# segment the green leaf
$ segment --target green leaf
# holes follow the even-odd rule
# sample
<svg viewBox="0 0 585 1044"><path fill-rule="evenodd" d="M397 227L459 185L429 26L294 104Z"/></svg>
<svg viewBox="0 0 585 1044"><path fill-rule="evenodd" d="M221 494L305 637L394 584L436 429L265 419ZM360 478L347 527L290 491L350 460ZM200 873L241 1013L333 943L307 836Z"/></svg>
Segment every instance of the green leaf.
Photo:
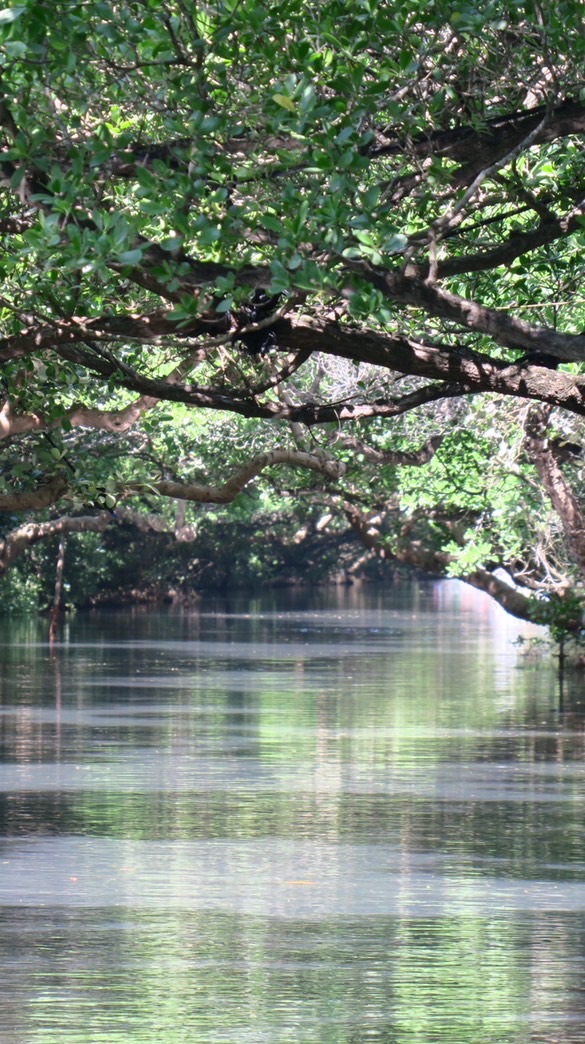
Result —
<svg viewBox="0 0 585 1044"><path fill-rule="evenodd" d="M201 233L199 238L202 245L208 246L217 243L221 237L221 231L219 228L212 226L206 226Z"/></svg>
<svg viewBox="0 0 585 1044"><path fill-rule="evenodd" d="M273 97L273 101L280 106L294 113L296 112L296 105L294 101L289 97L285 95L281 94L274 94Z"/></svg>
<svg viewBox="0 0 585 1044"><path fill-rule="evenodd" d="M181 249L182 245L182 237L178 236L174 236L166 238L160 244L161 249L167 252L171 253Z"/></svg>
<svg viewBox="0 0 585 1044"><path fill-rule="evenodd" d="M26 6L18 6L14 7L0 9L0 25L12 23L26 11Z"/></svg>
<svg viewBox="0 0 585 1044"><path fill-rule="evenodd" d="M277 233L281 232L283 227L282 220L275 215L269 214L263 214L261 220L262 226L269 230Z"/></svg>
<svg viewBox="0 0 585 1044"><path fill-rule="evenodd" d="M28 48L26 44L21 41L7 41L2 45L7 55L11 58L22 58L27 54Z"/></svg>
<svg viewBox="0 0 585 1044"><path fill-rule="evenodd" d="M141 249L133 249L119 254L116 258L117 262L122 264L135 265L140 263L143 257L143 253Z"/></svg>
<svg viewBox="0 0 585 1044"><path fill-rule="evenodd" d="M383 242L382 247L384 253L389 254L402 253L408 244L408 237L403 234L396 234Z"/></svg>

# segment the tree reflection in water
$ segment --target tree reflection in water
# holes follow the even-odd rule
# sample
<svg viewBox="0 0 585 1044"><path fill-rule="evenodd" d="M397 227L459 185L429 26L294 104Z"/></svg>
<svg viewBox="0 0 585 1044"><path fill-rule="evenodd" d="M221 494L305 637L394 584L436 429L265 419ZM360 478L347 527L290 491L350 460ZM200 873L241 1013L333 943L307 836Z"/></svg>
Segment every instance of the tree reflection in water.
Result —
<svg viewBox="0 0 585 1044"><path fill-rule="evenodd" d="M500 612L457 601L457 586L419 584L387 592L361 591L267 596L264 600L203 603L199 613L97 613L70 620L52 654L35 622L5 627L0 718L0 964L4 987L0 1024L2 1044L182 1041L325 1042L390 1041L411 1044L582 1042L585 909L582 798L585 771L583 721L578 706L559 718L553 665L523 660Z"/></svg>

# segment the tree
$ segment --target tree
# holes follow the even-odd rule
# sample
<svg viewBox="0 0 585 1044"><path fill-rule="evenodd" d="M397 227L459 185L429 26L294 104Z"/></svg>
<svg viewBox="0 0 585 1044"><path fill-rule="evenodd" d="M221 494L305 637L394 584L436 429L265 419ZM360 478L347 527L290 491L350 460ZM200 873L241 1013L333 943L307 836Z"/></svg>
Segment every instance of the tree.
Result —
<svg viewBox="0 0 585 1044"><path fill-rule="evenodd" d="M522 615L533 615L533 603L494 573L501 567L539 592L562 592L582 576L585 557L580 508L581 472L573 460L563 462L559 439L578 444L585 407L585 313L579 292L585 220L585 167L580 139L585 128L583 7L574 0L549 7L498 0L485 4L409 3L218 0L203 6L179 0L48 4L28 1L0 11L3 51L0 102L2 136L0 348L4 401L0 419L7 465L0 508L10 515L3 554L48 531L108 525L107 510L140 496L222 501L274 465L306 469L320 477L314 489L376 550L437 572L456 571ZM193 430L204 444L207 426L199 419L184 441L177 433L153 456L148 446L164 409L179 423L199 410L254 420L261 448L229 453L227 486L200 476L208 451L193 459ZM556 532L533 548L534 537L551 504L559 520ZM489 489L504 481L508 509L498 514ZM18 523L22 512L48 512L40 522ZM387 481L371 480L381 462L392 471ZM476 494L454 494L473 475ZM449 454L451 478L437 478ZM494 460L492 447L503 440L507 448ZM531 489L524 518L518 505Z"/></svg>

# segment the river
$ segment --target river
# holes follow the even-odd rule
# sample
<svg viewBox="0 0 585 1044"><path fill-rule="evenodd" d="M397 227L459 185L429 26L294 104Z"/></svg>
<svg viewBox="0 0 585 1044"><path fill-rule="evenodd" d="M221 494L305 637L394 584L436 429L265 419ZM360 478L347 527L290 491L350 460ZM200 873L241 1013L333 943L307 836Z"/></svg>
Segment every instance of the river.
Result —
<svg viewBox="0 0 585 1044"><path fill-rule="evenodd" d="M456 583L419 583L382 591L365 589L273 593L257 598L205 599L193 610L80 613L64 623L55 646L46 644L46 621L5 621L0 640L0 1041L4 1044L467 1044L580 1044L585 1040L585 714L582 679L572 680L561 709L552 665L513 644L522 628L484 597Z"/></svg>

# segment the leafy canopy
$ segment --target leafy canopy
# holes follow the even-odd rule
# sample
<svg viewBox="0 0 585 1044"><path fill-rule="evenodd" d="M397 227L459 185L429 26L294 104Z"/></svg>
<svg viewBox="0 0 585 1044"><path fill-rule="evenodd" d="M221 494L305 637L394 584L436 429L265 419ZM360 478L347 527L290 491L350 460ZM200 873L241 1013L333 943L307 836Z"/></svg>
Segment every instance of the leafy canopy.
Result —
<svg viewBox="0 0 585 1044"><path fill-rule="evenodd" d="M27 2L0 9L0 357L4 403L0 417L6 449L0 505L14 519L29 510L76 513L151 498L214 500L226 467L237 476L223 499L254 481L270 502L268 471L275 464L303 469L287 482L294 496L320 495L368 541L368 513L382 520L377 549L441 572L458 572L506 600L490 579L499 566L540 590L558 589L579 579L585 558L575 536L582 481L578 463L555 456L550 439L578 442L585 405L585 320L581 284L585 213L583 14L577 0L548 5L497 0L479 5L426 0L291 2L148 0L115 3ZM242 418L220 436L227 414Z"/></svg>

